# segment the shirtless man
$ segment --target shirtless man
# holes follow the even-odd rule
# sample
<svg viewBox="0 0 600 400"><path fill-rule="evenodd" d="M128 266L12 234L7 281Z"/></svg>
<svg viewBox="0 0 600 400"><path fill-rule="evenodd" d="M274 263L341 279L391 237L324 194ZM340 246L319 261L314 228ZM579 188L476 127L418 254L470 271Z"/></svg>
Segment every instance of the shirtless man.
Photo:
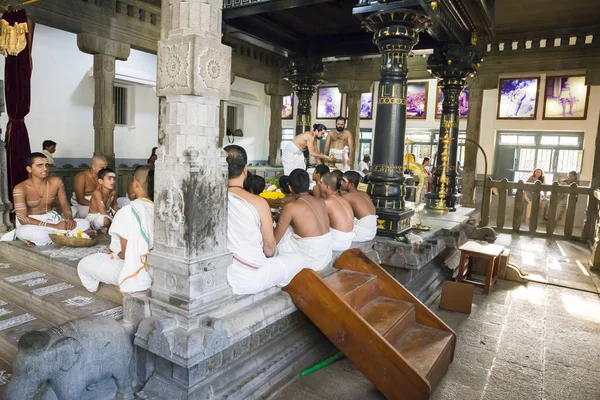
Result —
<svg viewBox="0 0 600 400"><path fill-rule="evenodd" d="M324 174L321 185L321 191L324 195L329 217L333 242L333 251L344 251L350 248L355 235L354 230L354 216L352 207L348 201L339 194L339 190L341 186L342 178L337 174L331 172Z"/></svg>
<svg viewBox="0 0 600 400"><path fill-rule="evenodd" d="M307 172L301 169L296 169L289 175L289 187L296 200L284 205L275 232L275 238L278 244L277 249L279 254L298 254L302 256L305 267L318 271L324 269L332 259L332 235L330 231L330 223L326 204L324 200L312 196L308 193L310 178Z"/></svg>
<svg viewBox="0 0 600 400"><path fill-rule="evenodd" d="M223 149L227 152L228 174L229 178L228 185L227 245L229 251L233 253L233 262L228 268L227 275L228 281L234 293L240 295L257 293L275 286L286 286L304 266L304 259L293 255L284 255L274 256L276 249L276 243L273 231L273 221L268 203L261 197L244 190L243 185L247 175L247 153L242 147L235 145L229 145Z"/></svg>
<svg viewBox="0 0 600 400"><path fill-rule="evenodd" d="M104 233L106 233L111 224L113 218L119 207L117 203L117 194L115 188L116 173L111 169L107 167L98 172L98 187L92 194L90 202L89 212L86 219L90 224L93 229L100 230Z"/></svg>
<svg viewBox="0 0 600 400"><path fill-rule="evenodd" d="M355 171L348 171L343 174L342 185L344 192L343 198L349 202L353 211L355 219L355 231L356 235L353 241L360 242L369 241L373 239L377 232L377 220L376 209L369 195L365 193L358 191L357 188L360 182L360 175Z"/></svg>
<svg viewBox="0 0 600 400"><path fill-rule="evenodd" d="M74 192L70 203L77 208L77 216L85 219L89 211L90 200L92 194L98 185L98 172L102 169L107 167L107 160L102 156L94 156L92 160L92 166L89 170L78 173L74 179Z"/></svg>
<svg viewBox="0 0 600 400"><path fill-rule="evenodd" d="M66 195L63 182L59 177L48 177L49 165L45 154L34 152L26 160L27 168L30 178L16 185L13 191L14 205L17 222L17 229L9 233L5 240L14 240L14 235L29 245L45 245L53 243L48 235L60 232L65 233L74 230L89 230L89 223L84 220L74 220ZM57 198L63 217L51 209L52 205Z"/></svg>
<svg viewBox="0 0 600 400"><path fill-rule="evenodd" d="M282 162L284 169L284 175L289 175L294 169L306 169L306 163L303 152L308 149L310 155L316 159L319 160L329 159L329 157L318 152L317 147L317 141L323 138L327 128L322 124L315 124L312 131L308 131L298 135L289 143L286 146L283 151L282 158Z"/></svg>
<svg viewBox="0 0 600 400"><path fill-rule="evenodd" d="M353 136L351 132L345 129L346 119L340 116L336 120L336 131L330 131L326 140L324 151L325 154L342 160L340 167L340 169L345 170L350 169L353 164L354 154L354 145ZM348 153L345 154L344 147L348 147Z"/></svg>

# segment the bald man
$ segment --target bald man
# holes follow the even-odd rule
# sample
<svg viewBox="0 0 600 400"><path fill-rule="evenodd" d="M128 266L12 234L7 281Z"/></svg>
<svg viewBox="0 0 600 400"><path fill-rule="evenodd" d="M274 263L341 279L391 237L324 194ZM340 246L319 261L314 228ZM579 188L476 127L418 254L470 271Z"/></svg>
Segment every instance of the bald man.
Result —
<svg viewBox="0 0 600 400"><path fill-rule="evenodd" d="M324 196L330 222L333 244L332 250L337 251L344 251L350 248L355 235L354 228L354 218L353 209L350 203L339 194L342 181L342 177L338 174L330 172L324 175L320 184L322 196Z"/></svg>
<svg viewBox="0 0 600 400"><path fill-rule="evenodd" d="M83 171L76 175L74 179L74 192L71 201L72 206L76 207L77 211L76 215L80 218L86 218L89 211L90 202L92 194L96 189L98 185L98 172L102 169L107 167L107 160L102 156L94 156L92 159L92 165L89 170Z"/></svg>

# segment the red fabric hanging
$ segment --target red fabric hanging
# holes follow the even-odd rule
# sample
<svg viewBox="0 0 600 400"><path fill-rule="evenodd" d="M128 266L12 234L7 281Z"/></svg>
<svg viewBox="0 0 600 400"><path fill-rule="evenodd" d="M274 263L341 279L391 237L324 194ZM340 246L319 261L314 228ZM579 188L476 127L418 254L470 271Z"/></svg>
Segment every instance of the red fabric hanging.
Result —
<svg viewBox="0 0 600 400"><path fill-rule="evenodd" d="M12 26L16 23L28 22L27 47L16 56L8 55L5 59L5 71L4 80L6 107L9 120L7 125L5 138L7 154L8 180L10 201L12 201L12 189L20 182L28 178L28 174L26 170L26 158L31 152L28 132L24 120L30 110L30 83L33 66L31 54L34 25L28 18L25 10L6 11L2 17Z"/></svg>

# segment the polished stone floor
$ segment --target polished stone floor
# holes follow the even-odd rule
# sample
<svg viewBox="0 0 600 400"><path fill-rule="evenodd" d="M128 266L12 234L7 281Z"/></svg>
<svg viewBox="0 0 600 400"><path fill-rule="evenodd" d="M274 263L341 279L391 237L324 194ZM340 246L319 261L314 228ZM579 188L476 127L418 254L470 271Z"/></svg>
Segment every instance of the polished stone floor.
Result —
<svg viewBox="0 0 600 400"><path fill-rule="evenodd" d="M456 331L458 337L455 358L442 382L431 396L431 400L600 400L600 385L597 378L600 373L600 299L598 295L599 277L586 268L589 251L582 244L501 234L497 242L511 248L511 260L536 280L550 282L554 284L532 283L524 285L503 281L499 281L489 296L476 289L472 313L468 315L441 310L434 303L433 310ZM298 379L273 396L271 400L318 400L322 399L359 400L384 399L372 385L348 360L344 359L310 375Z"/></svg>

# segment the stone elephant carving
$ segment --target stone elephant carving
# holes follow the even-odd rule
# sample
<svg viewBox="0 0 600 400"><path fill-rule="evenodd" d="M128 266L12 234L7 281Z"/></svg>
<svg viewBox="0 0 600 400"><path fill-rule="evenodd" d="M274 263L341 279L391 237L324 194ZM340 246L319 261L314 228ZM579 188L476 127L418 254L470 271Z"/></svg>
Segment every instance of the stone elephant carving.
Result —
<svg viewBox="0 0 600 400"><path fill-rule="evenodd" d="M97 397L93 393L100 383L112 378L117 386L116 399L134 399L134 378L131 372L133 352L133 338L118 321L107 317L92 317L68 322L62 326L39 331L28 332L19 339L18 352L12 369L12 379L7 388L6 400L32 400L38 391L42 394L44 389L51 389L59 400L67 400L92 399ZM47 392L43 398L53 398Z"/></svg>

